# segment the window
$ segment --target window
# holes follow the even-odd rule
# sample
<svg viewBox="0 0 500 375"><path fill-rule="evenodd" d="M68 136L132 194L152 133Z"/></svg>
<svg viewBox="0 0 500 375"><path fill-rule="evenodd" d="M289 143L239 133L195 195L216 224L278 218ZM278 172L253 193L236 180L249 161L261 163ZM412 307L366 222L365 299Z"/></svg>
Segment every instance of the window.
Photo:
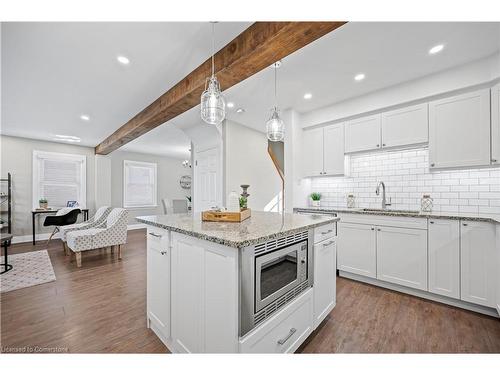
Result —
<svg viewBox="0 0 500 375"><path fill-rule="evenodd" d="M77 201L80 206L86 208L86 157L83 155L48 152L33 150L33 208L39 207L39 199L43 198L47 199L49 207L54 208L65 207L68 201Z"/></svg>
<svg viewBox="0 0 500 375"><path fill-rule="evenodd" d="M123 195L125 208L144 207L153 207L157 206L157 163L150 163L124 160L124 193Z"/></svg>

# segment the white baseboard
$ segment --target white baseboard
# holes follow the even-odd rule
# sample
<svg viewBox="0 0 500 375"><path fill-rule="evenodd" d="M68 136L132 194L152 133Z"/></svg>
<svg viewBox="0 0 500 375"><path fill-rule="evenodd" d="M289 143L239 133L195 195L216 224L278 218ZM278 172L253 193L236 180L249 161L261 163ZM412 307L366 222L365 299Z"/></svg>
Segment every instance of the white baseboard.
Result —
<svg viewBox="0 0 500 375"><path fill-rule="evenodd" d="M497 313L496 309L478 305L471 303L439 295L432 293L398 285L383 281L364 276L358 275L348 272L339 270L339 276L385 288L407 294L445 304L484 314L498 318L500 313Z"/></svg>
<svg viewBox="0 0 500 375"><path fill-rule="evenodd" d="M32 234L28 235L14 236L12 239L12 244L21 243L32 242ZM127 230L131 230L140 229L146 228L146 225L141 223L137 223L139 224L131 224L127 225ZM39 234L35 234L37 235L35 237L37 242L38 241L48 240L50 233L43 233ZM53 236L53 239L59 239L61 233L59 232Z"/></svg>

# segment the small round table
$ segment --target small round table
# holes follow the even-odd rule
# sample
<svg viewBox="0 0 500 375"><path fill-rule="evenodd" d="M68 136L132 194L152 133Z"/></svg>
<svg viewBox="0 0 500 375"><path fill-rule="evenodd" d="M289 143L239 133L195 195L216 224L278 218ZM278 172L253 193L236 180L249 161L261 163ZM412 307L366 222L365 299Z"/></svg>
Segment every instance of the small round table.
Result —
<svg viewBox="0 0 500 375"><path fill-rule="evenodd" d="M9 264L8 263L8 247L10 246L11 242L13 236L10 234L5 234L3 233L0 235L1 245L4 249L4 257L5 255L4 261L5 262L0 265L1 267L2 265L3 269L0 273L1 274L3 274L11 270L12 270L13 266Z"/></svg>

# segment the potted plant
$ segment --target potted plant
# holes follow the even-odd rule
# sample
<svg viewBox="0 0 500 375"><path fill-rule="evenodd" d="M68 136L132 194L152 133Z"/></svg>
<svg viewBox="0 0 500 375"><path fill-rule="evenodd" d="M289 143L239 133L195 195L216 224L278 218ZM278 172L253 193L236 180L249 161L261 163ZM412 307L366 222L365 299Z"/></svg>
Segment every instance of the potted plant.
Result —
<svg viewBox="0 0 500 375"><path fill-rule="evenodd" d="M321 194L316 192L312 192L314 193L311 193L310 197L312 201L312 206L315 207L320 207Z"/></svg>
<svg viewBox="0 0 500 375"><path fill-rule="evenodd" d="M247 204L248 202L247 197L241 196L239 198L239 202L240 208L241 210L246 209L247 209Z"/></svg>
<svg viewBox="0 0 500 375"><path fill-rule="evenodd" d="M39 204L40 208L45 209L49 208L48 207L48 203L47 199L43 198L40 198L39 200Z"/></svg>

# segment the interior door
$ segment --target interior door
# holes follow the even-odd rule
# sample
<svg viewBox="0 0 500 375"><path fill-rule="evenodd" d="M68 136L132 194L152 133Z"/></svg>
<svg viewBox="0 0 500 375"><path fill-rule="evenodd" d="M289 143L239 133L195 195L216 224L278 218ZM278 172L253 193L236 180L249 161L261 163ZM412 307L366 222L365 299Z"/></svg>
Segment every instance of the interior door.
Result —
<svg viewBox="0 0 500 375"><path fill-rule="evenodd" d="M344 161L345 157L344 152L344 123L329 126L324 128L324 140L323 144L324 152L324 173L327 175L344 175Z"/></svg>
<svg viewBox="0 0 500 375"><path fill-rule="evenodd" d="M207 150L196 152L195 163L195 179L194 183L195 187L194 202L194 210L197 212L207 210L213 207L222 205L221 177L220 156L220 148L212 148Z"/></svg>

